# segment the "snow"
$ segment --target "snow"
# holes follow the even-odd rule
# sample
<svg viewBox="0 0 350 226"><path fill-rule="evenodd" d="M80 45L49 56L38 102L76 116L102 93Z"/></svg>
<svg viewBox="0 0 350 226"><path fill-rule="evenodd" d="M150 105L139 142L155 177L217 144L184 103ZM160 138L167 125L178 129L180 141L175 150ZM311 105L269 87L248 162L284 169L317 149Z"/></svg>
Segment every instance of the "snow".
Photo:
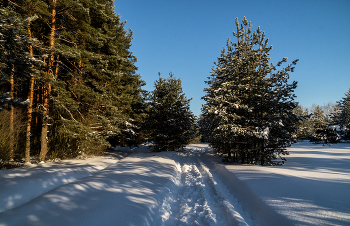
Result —
<svg viewBox="0 0 350 226"><path fill-rule="evenodd" d="M350 185L350 143L344 143L334 144L330 146L316 145L306 141L295 144L287 149L290 153L284 166L278 167L268 167L243 165L229 165L225 168L240 181L245 183L254 194L261 198L261 200L274 210L288 219L295 225L350 225L350 197L349 193Z"/></svg>
<svg viewBox="0 0 350 226"><path fill-rule="evenodd" d="M0 225L123 225L295 225L350 225L350 196L348 192L350 187L350 143L341 143L330 146L315 145L309 142L299 142L288 149L287 161L284 166L225 165L221 163L220 159L207 144L197 144L189 145L177 152L155 152L147 145L141 145L137 148L115 148L107 156L27 165L21 169L0 171Z"/></svg>

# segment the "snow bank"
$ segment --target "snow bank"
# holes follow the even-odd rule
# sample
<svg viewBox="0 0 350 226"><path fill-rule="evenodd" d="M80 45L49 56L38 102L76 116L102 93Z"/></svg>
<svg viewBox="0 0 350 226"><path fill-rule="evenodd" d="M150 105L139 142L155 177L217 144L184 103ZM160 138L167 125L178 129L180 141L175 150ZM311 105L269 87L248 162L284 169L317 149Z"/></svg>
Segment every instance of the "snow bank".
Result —
<svg viewBox="0 0 350 226"><path fill-rule="evenodd" d="M207 143L196 143L198 144L194 144L186 145L188 146L184 147L184 151L191 152L207 152L213 149L209 147Z"/></svg>
<svg viewBox="0 0 350 226"><path fill-rule="evenodd" d="M223 167L217 167L218 171L223 171L222 176L226 175L226 171L230 172L231 176L226 178L225 181L231 181L225 185L232 187L232 189L238 196L242 204L249 207L252 215L254 218L254 213L260 215L268 209L268 212L275 211L282 215L295 225L350 225L350 197L349 193L350 185L350 145L341 143L330 146L315 145L309 142L300 142L287 149L290 153L284 166L270 166L234 165L226 165ZM264 205L269 207L262 208Z"/></svg>
<svg viewBox="0 0 350 226"><path fill-rule="evenodd" d="M141 153L134 154L94 174L93 177L86 177L68 184L63 185L40 196L16 208L0 213L0 225L85 225L151 225L165 196L174 184L178 175L178 171L176 163L167 156L162 157L162 153ZM31 179L34 169L27 169L27 176ZM20 174L13 178L13 183L17 183ZM39 188L43 184L37 181L37 183ZM27 193L34 192L31 188ZM23 187L17 189L25 190Z"/></svg>
<svg viewBox="0 0 350 226"><path fill-rule="evenodd" d="M292 225L289 220L282 215L278 213L264 202L260 197L253 192L249 186L243 181L236 177L235 173L233 173L227 169L231 165L225 165L220 163L221 158L215 158L212 156L202 156L203 162L212 169L224 184L217 189L225 189L222 187L226 187L234 197L227 197L231 201L228 203L234 204L235 209L231 210L232 215L236 216L239 221L242 217L247 221L251 217L253 221L248 221L250 226L255 222L262 226L275 226L285 225L284 226ZM241 223L240 225L245 225Z"/></svg>
<svg viewBox="0 0 350 226"><path fill-rule="evenodd" d="M114 164L120 160L124 155L116 153L111 153L110 155L102 157L96 157L83 160L79 159L71 160L65 160L57 162L53 162L41 163L37 165L31 164L24 169L2 170L0 172L0 213L7 210L17 207L41 195L62 185L73 182L79 179L90 176L95 173L106 168L111 164Z"/></svg>
<svg viewBox="0 0 350 226"><path fill-rule="evenodd" d="M118 146L111 149L113 151L127 153L148 153L154 151L153 146L152 148L151 144L141 144L137 146L139 147L132 146L131 148L129 147L122 147Z"/></svg>

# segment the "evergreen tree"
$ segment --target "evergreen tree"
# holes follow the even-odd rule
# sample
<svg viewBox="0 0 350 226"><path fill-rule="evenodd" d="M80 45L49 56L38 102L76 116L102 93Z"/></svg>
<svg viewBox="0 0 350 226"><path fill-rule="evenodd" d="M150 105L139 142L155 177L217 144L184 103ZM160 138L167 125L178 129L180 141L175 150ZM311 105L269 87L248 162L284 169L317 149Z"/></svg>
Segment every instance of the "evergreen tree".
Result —
<svg viewBox="0 0 350 226"><path fill-rule="evenodd" d="M201 135L201 141L203 142L207 142L211 143L215 142L214 135L216 135L212 132L218 127L218 123L216 122L214 117L210 118L210 116L214 116L212 115L207 114L205 115L201 114L198 121L199 131L199 132Z"/></svg>
<svg viewBox="0 0 350 226"><path fill-rule="evenodd" d="M260 28L253 32L251 30L251 24L245 17L241 26L236 18L237 31L233 33L237 40L237 44L228 39L227 44L227 52L224 48L213 69L208 82L209 88L205 89L206 95L202 98L207 102L203 107L203 117L217 125L211 133L210 143L219 152L227 153L230 160L232 152L235 162L239 158L242 163L274 164L273 160L287 154L284 148L292 142L292 136L296 130L295 123L299 119L292 111L298 105L294 100L295 96L293 92L297 85L295 81L288 85L289 73L295 68L290 65L280 70L276 68L288 60L285 58L275 66L269 63L269 51L272 49ZM297 60L292 63L296 64Z"/></svg>
<svg viewBox="0 0 350 226"><path fill-rule="evenodd" d="M294 114L295 114L301 119L297 124L298 129L297 129L296 133L297 139L304 139L308 137L313 131L313 127L308 108L305 108L304 110L303 106L299 105L294 109Z"/></svg>
<svg viewBox="0 0 350 226"><path fill-rule="evenodd" d="M337 102L337 107L336 111L332 114L331 119L332 117L332 124L340 127L338 132L339 132L341 137L344 139L349 140L350 138L350 88L349 91L345 93L345 97L341 98L343 99Z"/></svg>
<svg viewBox="0 0 350 226"><path fill-rule="evenodd" d="M34 77L38 72L32 67L43 65L43 62L33 57L30 53L30 46L33 46L36 42L36 41L27 36L28 26L31 21L37 19L34 17L24 18L11 9L11 7L5 7L0 10L0 75L1 81L0 83L1 89L6 92L0 96L0 102L3 106L7 106L10 111L9 124L9 137L8 141L9 153L9 158L12 160L14 156L15 136L23 131L15 131L14 125L14 121L18 121L15 117L24 118L21 114L23 110L16 110L17 116L15 114L15 106L23 105L23 106L32 104L25 94L27 81Z"/></svg>
<svg viewBox="0 0 350 226"><path fill-rule="evenodd" d="M312 119L315 130L323 129L327 127L328 125L327 119L325 115L324 116L324 111L322 109L319 105L317 105L313 112Z"/></svg>
<svg viewBox="0 0 350 226"><path fill-rule="evenodd" d="M154 143L154 146L157 151L174 151L185 146L187 144L193 139L196 133L195 122L195 117L189 108L190 99L187 99L182 91L181 80L174 78L172 73L170 73L170 77L166 79L159 76L159 78L155 83L155 89L152 93L150 99L150 106L148 122L148 128L150 132L151 139Z"/></svg>
<svg viewBox="0 0 350 226"><path fill-rule="evenodd" d="M317 142L322 142L326 143L331 142L335 142L338 140L337 135L333 128L330 127L330 122L328 116L324 114L324 110L318 105L314 108L311 118L313 125L313 127L314 131L310 137L310 141Z"/></svg>
<svg viewBox="0 0 350 226"><path fill-rule="evenodd" d="M29 140L33 155L39 155L41 160L45 160L46 152L52 158L69 158L83 153L88 154L97 153L112 144L135 144L142 141L141 125L146 115L145 91L140 88L145 84L136 72L137 68L135 65L136 59L130 51L132 32L124 29L124 22L120 22L120 16L115 14L113 1L109 0L98 1L92 0L19 0L9 1L5 0L0 2L2 7L10 8L23 17L31 17L37 15L38 19L31 23L26 34L30 35L41 43L42 49L32 45L32 55L44 61L46 65L34 65L29 62L27 66L37 72L33 86L26 84L20 85L23 94L30 97L28 89L33 91L32 116L34 120L28 120L29 131L33 139ZM130 124L134 133L130 133ZM31 47L30 42L27 47Z"/></svg>

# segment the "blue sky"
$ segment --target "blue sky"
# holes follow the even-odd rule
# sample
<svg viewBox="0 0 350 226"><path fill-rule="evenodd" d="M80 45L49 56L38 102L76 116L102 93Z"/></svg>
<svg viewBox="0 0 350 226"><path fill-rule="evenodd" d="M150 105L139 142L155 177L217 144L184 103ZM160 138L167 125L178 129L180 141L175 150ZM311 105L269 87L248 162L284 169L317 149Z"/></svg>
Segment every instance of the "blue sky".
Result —
<svg viewBox="0 0 350 226"><path fill-rule="evenodd" d="M127 21L125 28L133 29L133 38L131 50L138 60L136 64L139 73L147 84L144 89L152 91L159 72L166 78L171 70L177 78L181 78L184 92L188 98L192 98L191 109L195 115L199 115L204 101L200 99L204 94L203 90L206 86L205 82L210 72L228 38L234 41L232 33L235 28L235 17L241 22L244 16L253 24L252 30L256 30L258 26L264 31L272 46L270 62L275 64L284 57L288 57L290 63L295 59L300 59L289 79L298 81L298 87L295 92L297 96L296 101L305 107L310 107L314 104L322 105L340 100L350 88L350 0L297 0L293 1L251 0L240 1L228 0L126 0L115 0L115 12L121 16L121 21Z"/></svg>

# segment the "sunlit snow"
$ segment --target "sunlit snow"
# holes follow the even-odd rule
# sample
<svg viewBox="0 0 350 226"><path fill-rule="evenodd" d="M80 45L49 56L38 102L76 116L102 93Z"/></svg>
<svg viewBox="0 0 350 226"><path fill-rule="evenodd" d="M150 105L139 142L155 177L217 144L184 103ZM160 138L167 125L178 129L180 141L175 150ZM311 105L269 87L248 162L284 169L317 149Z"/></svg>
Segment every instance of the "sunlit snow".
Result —
<svg viewBox="0 0 350 226"><path fill-rule="evenodd" d="M206 144L197 144L189 145L177 152L152 152L152 148L144 144L137 148L116 148L106 156L92 158L43 163L38 165L31 164L22 169L0 171L0 226L17 225L188 225L350 225L350 197L348 193L350 186L350 143L341 143L330 146L316 145L309 142L300 142L287 149L290 153L284 166L227 165L221 164L221 158L213 153L212 149Z"/></svg>

